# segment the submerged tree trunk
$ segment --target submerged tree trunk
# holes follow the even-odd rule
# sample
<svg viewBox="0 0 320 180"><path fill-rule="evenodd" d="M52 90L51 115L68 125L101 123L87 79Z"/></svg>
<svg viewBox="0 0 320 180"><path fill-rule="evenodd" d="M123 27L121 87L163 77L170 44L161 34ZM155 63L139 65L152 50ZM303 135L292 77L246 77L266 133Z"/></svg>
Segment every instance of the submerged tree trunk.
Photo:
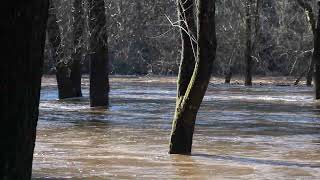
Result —
<svg viewBox="0 0 320 180"><path fill-rule="evenodd" d="M62 52L59 47L61 42L59 26L57 22L56 11L52 2L52 0L50 0L50 7L49 12L47 32L49 41L53 50L53 56L56 66L56 75L58 90L59 99L62 99L76 97L82 97L81 88L81 83L80 66L77 62L73 63L65 63L62 60Z"/></svg>
<svg viewBox="0 0 320 180"><path fill-rule="evenodd" d="M31 0L29 1L20 1L5 3L6 9L10 9L6 17L7 21L2 22L2 26L6 33L2 35L3 40L6 44L7 51L3 51L3 57L8 57L8 61L3 61L0 70L2 79L0 91L1 103L1 125L0 129L1 135L0 168L0 179L31 179L33 154L35 143L36 133L36 129L38 118L38 111L40 95L40 90L43 60L43 56L45 41L45 36L48 8L48 0Z"/></svg>
<svg viewBox="0 0 320 180"><path fill-rule="evenodd" d="M306 2L304 1L306 0L297 0L298 4L304 9L308 18L307 18L311 27L311 29L315 40L316 26L316 21L315 16L313 12L313 10L310 4ZM311 86L312 84L312 80L315 64L315 60L312 56L311 62L310 62L307 74L306 80L306 84L307 86Z"/></svg>
<svg viewBox="0 0 320 180"><path fill-rule="evenodd" d="M108 47L107 40L108 40L106 24L106 18L105 11L104 0L88 0L90 12L89 13L89 21L90 35L91 33L90 40L90 100L90 106L93 107L104 106L108 106L109 85L108 70L109 61L108 60Z"/></svg>
<svg viewBox="0 0 320 180"><path fill-rule="evenodd" d="M74 22L73 20L74 51L72 55L72 61L70 79L71 79L75 97L80 97L82 96L81 85L81 78L82 74L81 69L81 62L83 50L83 35L85 24L84 13L83 4L83 0L74 0L73 5L73 14Z"/></svg>
<svg viewBox="0 0 320 180"><path fill-rule="evenodd" d="M245 58L246 62L245 79L245 86L251 86L252 84L252 68L253 64L252 59L252 44L251 35L252 31L251 26L251 10L252 0L246 0L246 38L246 43Z"/></svg>
<svg viewBox="0 0 320 180"><path fill-rule="evenodd" d="M315 85L315 99L320 99L320 2L318 2L319 13L318 16L317 23L317 27L315 32L314 47L313 57L315 64L315 81L314 79Z"/></svg>
<svg viewBox="0 0 320 180"><path fill-rule="evenodd" d="M231 61L229 64L229 66L228 71L227 71L225 75L226 75L225 78L225 84L230 84L233 73L233 66Z"/></svg>
<svg viewBox="0 0 320 180"><path fill-rule="evenodd" d="M177 105L173 121L173 123L170 144L170 149L169 153L174 154L191 154L193 133L197 113L206 91L212 72L213 62L215 58L216 46L215 21L215 1L211 0L198 0L197 3L197 57L192 76L189 82L184 96L177 98ZM185 76L186 71L181 70L178 77Z"/></svg>

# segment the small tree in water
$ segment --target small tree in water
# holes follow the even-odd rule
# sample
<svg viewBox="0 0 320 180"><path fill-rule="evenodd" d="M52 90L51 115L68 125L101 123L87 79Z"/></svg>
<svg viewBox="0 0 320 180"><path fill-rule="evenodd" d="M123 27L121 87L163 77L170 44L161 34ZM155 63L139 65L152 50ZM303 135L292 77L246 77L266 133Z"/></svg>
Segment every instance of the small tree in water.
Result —
<svg viewBox="0 0 320 180"><path fill-rule="evenodd" d="M178 94L176 104L176 109L173 121L173 123L170 144L170 149L169 153L174 154L190 154L191 152L193 135L196 117L199 108L207 89L212 72L214 59L216 54L216 44L215 21L215 0L196 0L197 4L192 0L182 1L178 0L177 3L179 16L183 21L179 20L182 36L183 48L188 47L194 49L192 45L192 40L196 41L197 46L195 56L195 65L192 63L186 63L190 57L186 57L187 52L183 49L180 68L178 78ZM193 32L191 28L184 28L191 26L193 22L197 22L197 38L192 37ZM193 20L193 16L187 15L192 11L196 12L197 21ZM188 34L190 36L186 36L184 33ZM191 73L190 69L192 69L192 77Z"/></svg>

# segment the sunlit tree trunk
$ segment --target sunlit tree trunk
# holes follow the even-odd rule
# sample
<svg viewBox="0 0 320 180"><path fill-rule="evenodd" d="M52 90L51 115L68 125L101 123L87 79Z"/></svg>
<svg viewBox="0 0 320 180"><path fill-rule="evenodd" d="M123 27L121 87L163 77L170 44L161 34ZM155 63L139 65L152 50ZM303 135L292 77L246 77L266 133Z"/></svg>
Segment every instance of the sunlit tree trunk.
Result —
<svg viewBox="0 0 320 180"><path fill-rule="evenodd" d="M317 27L315 31L314 47L313 58L315 62L315 81L314 79L315 85L315 99L320 99L320 2L318 2L319 13L318 16L317 23Z"/></svg>
<svg viewBox="0 0 320 180"><path fill-rule="evenodd" d="M197 0L197 45L196 58L197 60L194 67L193 73L189 82L187 88L183 97L177 97L177 105L174 117L170 143L170 149L169 153L174 154L190 154L191 152L193 135L196 117L197 113L202 101L209 83L212 72L213 62L215 58L216 48L215 21L215 0ZM180 70L179 77L184 76L186 71ZM179 87L181 84L177 83Z"/></svg>
<svg viewBox="0 0 320 180"><path fill-rule="evenodd" d="M252 0L246 0L246 6L245 4L246 14L246 42L245 59L246 63L245 78L245 85L247 86L251 86L252 84L252 68L253 64L252 59L252 42L251 35L252 31L251 26L251 10Z"/></svg>
<svg viewBox="0 0 320 180"><path fill-rule="evenodd" d="M6 33L2 35L2 39L8 49L3 52L2 56L7 58L0 67L1 77L6 80L1 80L0 96L1 108L1 124L0 128L1 138L0 163L0 179L8 180L25 179L31 179L33 154L36 135L36 129L38 118L41 81L43 61L43 56L45 41L45 36L48 8L48 0L31 0L27 1L22 1L8 2L3 4L5 10L10 10L6 16L6 20L2 22L2 28Z"/></svg>
<svg viewBox="0 0 320 180"><path fill-rule="evenodd" d="M93 107L104 106L108 106L109 83L108 72L108 47L107 40L108 40L106 24L106 18L105 11L104 0L88 0L89 8L89 26L91 35L89 45L90 43L90 106Z"/></svg>
<svg viewBox="0 0 320 180"><path fill-rule="evenodd" d="M188 86L194 70L196 51L196 45L195 40L196 30L195 17L194 19L195 13L194 14L195 0L188 0L184 1L180 0L177 0L177 6L178 14L180 22L180 26L184 29L180 28L182 48L181 53L181 59L180 63L178 80L177 93L177 107L180 106L182 100L184 96ZM187 23L183 23L183 21L186 22Z"/></svg>

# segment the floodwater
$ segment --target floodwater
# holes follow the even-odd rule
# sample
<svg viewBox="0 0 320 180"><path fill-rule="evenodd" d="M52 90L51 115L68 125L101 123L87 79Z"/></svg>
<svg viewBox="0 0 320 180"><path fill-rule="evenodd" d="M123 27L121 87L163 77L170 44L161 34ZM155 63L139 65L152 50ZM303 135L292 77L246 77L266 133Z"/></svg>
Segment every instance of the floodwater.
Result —
<svg viewBox="0 0 320 180"><path fill-rule="evenodd" d="M212 82L209 86L208 91L197 118L192 156L168 155L168 145L175 102L176 87L174 78L122 77L111 77L111 106L109 110L89 108L88 97L88 81L86 77L83 81L84 98L61 101L57 100L57 91L54 77L44 77L42 85L40 111L33 167L33 178L72 179L246 179L320 179L320 104L313 101L312 89L304 86L294 87L267 85L255 85L251 88L247 88L241 85L225 85Z"/></svg>

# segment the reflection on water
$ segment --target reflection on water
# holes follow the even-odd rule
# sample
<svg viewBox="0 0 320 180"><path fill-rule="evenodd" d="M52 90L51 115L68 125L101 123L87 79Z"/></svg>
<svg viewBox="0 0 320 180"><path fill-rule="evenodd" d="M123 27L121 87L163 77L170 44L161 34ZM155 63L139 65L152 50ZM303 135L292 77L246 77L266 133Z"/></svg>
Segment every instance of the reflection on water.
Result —
<svg viewBox="0 0 320 180"><path fill-rule="evenodd" d="M84 98L62 101L57 100L57 92L53 77L46 77L43 82L43 88L41 93L40 118L38 125L37 139L34 158L33 173L33 178L41 178L136 179L187 179L296 179L316 179L320 177L320 115L319 104L312 100L312 89L307 87L259 86L248 88L238 85L210 84L207 95L199 113L195 130L193 152L193 156L167 155L168 144L172 118L175 104L175 83L173 78L148 78L116 77L112 78L111 99L112 106L109 110L89 108L88 95L88 80L84 79Z"/></svg>

